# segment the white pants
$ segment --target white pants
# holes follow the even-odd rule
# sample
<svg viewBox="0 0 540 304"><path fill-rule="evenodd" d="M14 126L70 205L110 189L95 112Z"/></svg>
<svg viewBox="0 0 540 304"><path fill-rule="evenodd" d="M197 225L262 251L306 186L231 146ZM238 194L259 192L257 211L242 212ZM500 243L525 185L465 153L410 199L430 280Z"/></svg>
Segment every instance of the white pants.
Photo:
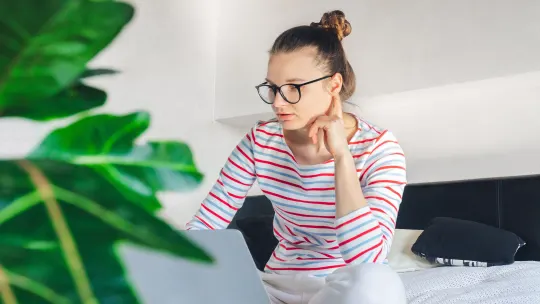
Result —
<svg viewBox="0 0 540 304"><path fill-rule="evenodd" d="M272 304L406 304L406 296L404 286L398 274L387 265L370 263L346 266L336 270L325 278L312 276L300 273L292 275L261 273L261 277Z"/></svg>

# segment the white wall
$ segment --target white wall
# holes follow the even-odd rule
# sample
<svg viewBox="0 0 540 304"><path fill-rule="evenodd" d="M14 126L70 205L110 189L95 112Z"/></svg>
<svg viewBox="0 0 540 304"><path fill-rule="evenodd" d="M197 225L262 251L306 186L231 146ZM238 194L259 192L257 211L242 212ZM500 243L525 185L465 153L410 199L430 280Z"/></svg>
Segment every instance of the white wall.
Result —
<svg viewBox="0 0 540 304"><path fill-rule="evenodd" d="M283 0L273 3L242 0L229 0L225 6L218 0L191 1L179 0L144 1L134 0L137 10L134 20L115 42L92 63L97 67L109 67L121 70L122 74L91 81L109 92L109 100L103 111L121 113L141 109L151 111L152 125L145 138L175 139L187 142L194 151L197 164L206 176L203 185L189 193L164 195L165 216L180 227L193 214L211 186L228 155L244 133L213 120L215 110L221 113L231 110L233 116L241 112L247 102L269 109L258 100L253 87L264 75L268 48L277 34L287 27L316 20L324 10L343 7L353 24L353 33L347 46L349 52L358 52L354 63L360 78L360 93L357 100L366 116L397 133L409 156L409 176L412 181L433 181L494 176L502 174L514 175L540 173L540 150L540 126L536 118L540 112L540 88L533 83L540 79L538 73L524 73L540 69L538 58L540 44L532 33L540 33L538 22L533 23L539 2L522 0L509 2L480 0L452 2L444 1L413 1L405 5L398 1L362 2L340 0L337 6L325 1L298 1L294 3L310 9L295 9ZM17 119L0 119L0 156L14 156L26 153L52 128L54 124L39 124ZM425 46L424 53L414 52L408 48L423 43L425 38L435 44ZM226 89L235 93L244 104L235 104ZM400 29L407 30L412 40L398 37ZM483 33L491 33L486 40L478 41L472 39ZM246 39L259 41L249 46L236 44ZM391 109L397 110L398 116L378 114ZM439 27L423 29L426 23L435 22ZM377 95L404 90L411 91L386 95ZM381 56L372 62L368 59L374 55ZM420 145L415 138L426 137ZM461 81L457 87L445 85ZM502 77L484 82L480 79ZM257 35L269 41L256 40ZM471 45L478 48L470 54ZM255 186L252 194L260 193ZM437 88L427 88L435 85L444 85ZM498 52L484 53L491 49ZM378 97L363 99L369 95ZM254 109L247 107L248 114Z"/></svg>
<svg viewBox="0 0 540 304"><path fill-rule="evenodd" d="M357 92L352 101L359 106L356 112L366 119L394 132L403 146L408 160L408 178L411 183L532 174L540 174L540 123L537 119L540 107L540 0L466 0L444 1L414 0L405 2L397 0L369 1L336 0L332 2L301 0L296 1L276 0L271 5L251 0L231 0L220 11L216 81L216 118L223 123L243 129L272 114L270 108L260 101L253 86L262 82L266 74L267 52L277 35L291 26L308 24L319 19L324 12L342 8L352 25L352 34L344 40L344 45L357 77Z"/></svg>
<svg viewBox="0 0 540 304"><path fill-rule="evenodd" d="M174 139L187 142L193 149L198 166L205 175L204 183L197 189L189 193L167 195L163 196L166 207L166 217L179 226L183 225L192 215L211 186L225 160L241 137L240 133L213 122L214 93L218 0L191 1L169 0L149 1L137 0L132 2L136 7L136 16L132 22L111 45L93 61L92 65L96 67L109 67L121 70L121 74L111 77L95 78L91 83L103 88L109 93L109 99L102 111L117 113L124 113L136 110L148 110L152 116L152 125L144 137L158 139ZM0 119L0 157L21 155L28 151L57 124L39 124L17 119Z"/></svg>

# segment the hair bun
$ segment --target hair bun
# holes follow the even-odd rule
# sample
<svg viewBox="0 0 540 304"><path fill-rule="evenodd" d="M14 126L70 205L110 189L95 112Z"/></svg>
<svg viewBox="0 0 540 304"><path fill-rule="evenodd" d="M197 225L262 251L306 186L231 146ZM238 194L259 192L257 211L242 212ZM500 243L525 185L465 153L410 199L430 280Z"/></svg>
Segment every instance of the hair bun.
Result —
<svg viewBox="0 0 540 304"><path fill-rule="evenodd" d="M334 30L336 33L340 41L347 36L352 32L352 28L350 23L346 20L345 15L341 10L335 10L330 12L324 13L319 23L312 23L311 26Z"/></svg>

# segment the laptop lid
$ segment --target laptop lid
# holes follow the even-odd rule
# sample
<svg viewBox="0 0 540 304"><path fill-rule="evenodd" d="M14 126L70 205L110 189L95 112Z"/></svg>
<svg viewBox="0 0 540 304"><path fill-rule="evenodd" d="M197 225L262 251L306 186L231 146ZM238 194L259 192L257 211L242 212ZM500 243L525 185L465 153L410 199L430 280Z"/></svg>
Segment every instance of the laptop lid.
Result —
<svg viewBox="0 0 540 304"><path fill-rule="evenodd" d="M231 229L221 230L182 231L188 237L211 255L215 260L214 264L207 265L173 257L146 249L129 245L122 245L120 251L127 271L130 275L143 303L176 304L184 303L203 304L229 304L267 304L269 300L257 269L242 235L239 231Z"/></svg>

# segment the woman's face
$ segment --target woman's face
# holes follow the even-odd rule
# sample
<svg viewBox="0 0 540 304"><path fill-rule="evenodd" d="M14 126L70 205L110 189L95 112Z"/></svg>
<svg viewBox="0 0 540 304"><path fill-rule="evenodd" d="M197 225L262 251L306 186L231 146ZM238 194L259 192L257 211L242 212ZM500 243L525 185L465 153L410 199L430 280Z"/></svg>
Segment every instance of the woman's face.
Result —
<svg viewBox="0 0 540 304"><path fill-rule="evenodd" d="M301 87L301 97L298 103L291 104L284 100L281 94L277 93L272 107L279 121L285 130L296 130L304 128L318 117L325 114L329 108L333 96L338 96L341 85L341 78L338 73L336 76L306 85ZM317 54L315 48L305 48L297 51L286 53L279 53L271 55L268 66L268 70L266 79L270 85L280 86L287 83L300 84L320 78L328 75L317 64L315 60Z"/></svg>

